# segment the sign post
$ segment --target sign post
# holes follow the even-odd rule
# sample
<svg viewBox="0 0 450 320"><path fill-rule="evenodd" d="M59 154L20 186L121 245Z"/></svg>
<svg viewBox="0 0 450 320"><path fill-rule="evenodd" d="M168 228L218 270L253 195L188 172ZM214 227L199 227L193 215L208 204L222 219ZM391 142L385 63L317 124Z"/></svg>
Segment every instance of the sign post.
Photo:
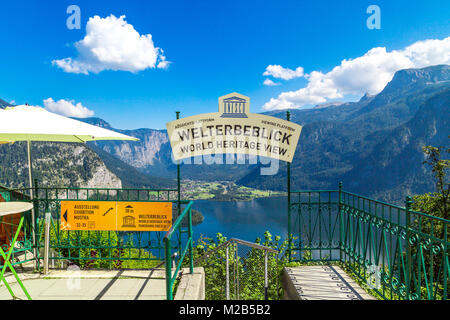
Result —
<svg viewBox="0 0 450 320"><path fill-rule="evenodd" d="M291 251L292 241L291 222L291 179L290 177L291 173L290 162L287 162L287 191L288 211L288 261L291 262ZM286 113L286 117L287 121L290 121L290 113L288 110Z"/></svg>
<svg viewBox="0 0 450 320"><path fill-rule="evenodd" d="M44 275L47 275L49 270L49 265L48 267L49 261L49 252L50 234L51 214L50 212L46 212L45 215L45 225L44 244Z"/></svg>
<svg viewBox="0 0 450 320"><path fill-rule="evenodd" d="M193 157L222 154L237 154L257 156L279 160L287 162L287 191L288 213L288 243L289 261L291 261L292 238L291 211L291 169L290 165L293 159L302 129L302 126L290 121L290 112L286 111L286 120L261 114L250 113L250 99L244 95L234 92L219 98L218 112L202 114L179 119L180 112L176 111L176 120L166 124L174 159L177 163L178 190L180 196L180 160Z"/></svg>
<svg viewBox="0 0 450 320"><path fill-rule="evenodd" d="M181 214L181 185L180 166L180 162L178 159L177 164L177 193L178 193L177 197L178 201L177 206L177 210L178 218ZM180 115L180 111L176 111L176 119L178 120Z"/></svg>

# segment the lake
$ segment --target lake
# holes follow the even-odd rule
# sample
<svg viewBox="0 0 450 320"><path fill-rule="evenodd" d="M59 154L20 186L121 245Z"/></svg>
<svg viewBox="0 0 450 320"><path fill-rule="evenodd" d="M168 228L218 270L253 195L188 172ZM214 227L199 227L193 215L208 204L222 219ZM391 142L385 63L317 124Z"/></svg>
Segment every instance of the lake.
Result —
<svg viewBox="0 0 450 320"><path fill-rule="evenodd" d="M254 242L257 237L263 239L265 230L269 230L273 236L280 235L284 240L287 236L287 197L271 197L269 198L259 198L248 201L228 201L198 200L194 201L193 209L200 211L204 217L204 221L193 228L195 241L201 236L216 238L216 233L219 232L228 238L237 238L248 241Z"/></svg>
<svg viewBox="0 0 450 320"><path fill-rule="evenodd" d="M287 237L287 197L270 197L266 198L257 198L250 201L195 200L192 208L201 212L205 220L200 224L193 227L195 242L202 236L215 239L218 232L228 238L236 238L255 243L256 238L264 239L264 231L269 230L273 237L279 235L284 241ZM331 222L328 215L327 208L319 220L317 211L313 209L309 216L305 210L303 220L305 224L302 237L303 246L310 246L317 248L311 253L313 259L321 259L329 255L334 259L339 259L339 250L326 248L330 242L328 230L332 230L332 248L337 247L339 239L339 225L337 221L336 210L330 211ZM378 228L374 232L374 243L381 244L382 229ZM386 240L396 248L396 237L388 234ZM397 214L392 212L391 221L397 221ZM293 232L294 236L299 237L298 225ZM314 230L314 235L310 235L306 230ZM318 249L320 241L323 241L322 249ZM319 232L322 228L322 238L319 237ZM364 222L364 228L367 228L368 224ZM308 223L313 223L309 227Z"/></svg>

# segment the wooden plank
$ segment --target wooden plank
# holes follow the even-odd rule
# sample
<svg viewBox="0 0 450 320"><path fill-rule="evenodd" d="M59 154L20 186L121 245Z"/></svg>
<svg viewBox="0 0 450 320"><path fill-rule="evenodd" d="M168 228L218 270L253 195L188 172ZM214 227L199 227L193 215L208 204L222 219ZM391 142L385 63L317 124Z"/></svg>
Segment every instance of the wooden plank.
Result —
<svg viewBox="0 0 450 320"><path fill-rule="evenodd" d="M365 291L355 282L338 266L299 266L301 267L284 268L284 284L286 295L285 299L306 300L374 300L375 298L370 295Z"/></svg>

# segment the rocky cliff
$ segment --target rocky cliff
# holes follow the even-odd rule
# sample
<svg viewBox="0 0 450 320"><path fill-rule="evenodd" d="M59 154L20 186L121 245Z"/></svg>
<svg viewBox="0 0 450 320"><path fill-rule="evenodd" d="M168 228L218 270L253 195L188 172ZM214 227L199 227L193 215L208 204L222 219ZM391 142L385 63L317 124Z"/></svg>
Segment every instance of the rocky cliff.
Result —
<svg viewBox="0 0 450 320"><path fill-rule="evenodd" d="M122 184L121 180L107 168L99 156L84 144L74 143L32 142L32 146L31 150L32 156L33 177L37 179L41 185L49 186L72 187L90 187L121 188ZM26 142L17 142L13 144L0 145L0 184L10 187L23 187L28 186L28 167L26 146Z"/></svg>

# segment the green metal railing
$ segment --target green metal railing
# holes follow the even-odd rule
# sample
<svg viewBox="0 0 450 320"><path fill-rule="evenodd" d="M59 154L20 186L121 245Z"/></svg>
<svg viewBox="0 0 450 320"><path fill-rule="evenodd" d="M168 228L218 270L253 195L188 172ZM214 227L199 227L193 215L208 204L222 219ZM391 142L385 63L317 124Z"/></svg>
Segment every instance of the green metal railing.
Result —
<svg viewBox="0 0 450 320"><path fill-rule="evenodd" d="M383 299L424 299L431 300L448 298L448 290L450 276L449 259L449 251L450 241L448 231L450 221L423 213L411 210L411 199L407 198L404 208L343 191L341 183L338 190L304 191L291 192L289 232L293 241L289 248L291 261L319 261L338 262L359 279L367 283L374 294ZM375 284L371 283L372 279L380 280Z"/></svg>
<svg viewBox="0 0 450 320"><path fill-rule="evenodd" d="M336 191L331 190L313 191L305 191L291 192L291 197L290 212L291 210L290 233L292 239L290 259L293 260L311 261L328 260L339 260L339 228L338 199Z"/></svg>
<svg viewBox="0 0 450 320"><path fill-rule="evenodd" d="M44 238L44 223L46 213L50 213L51 217L49 249L54 252L48 259L56 261L67 261L86 268L93 267L120 268L122 262L127 260L144 261L155 260L155 265L165 259L167 281L167 299L173 300L173 287L177 276L187 252L189 252L189 264L190 272L193 273L193 246L192 209L193 201L180 200L178 189L125 189L103 188L58 188L40 187L36 180L33 195L35 215L37 257L31 260L36 260L38 269L43 258ZM153 201L173 202L175 206L173 218L174 222L171 229L164 236L164 232L127 232L105 231L69 231L60 229L61 200L94 201ZM29 201L30 188L26 188L11 190L6 188L1 190L7 192L9 198L20 201ZM33 247L29 231L26 238L29 252ZM173 261L178 261L173 274L171 267ZM27 225L31 228L32 224L30 217ZM176 253L175 257L171 254Z"/></svg>
<svg viewBox="0 0 450 320"><path fill-rule="evenodd" d="M41 187L36 181L33 189L34 197L37 256L37 268L40 269L40 262L43 258L45 213L50 213L52 218L50 228L50 249L51 253L49 259L52 265L60 263L75 263L82 268L120 268L127 264L133 268L148 268L154 266L164 259L164 245L163 240L164 232L151 231L147 232L99 231L68 231L60 229L60 204L62 200L93 201L120 201L165 202L169 201L174 203L174 214L172 218L176 219L178 210L188 202L179 200L177 189L92 188L57 188ZM179 229L171 244L172 248L178 250L182 245L182 233ZM29 193L29 188L13 190L15 193L25 195Z"/></svg>
<svg viewBox="0 0 450 320"><path fill-rule="evenodd" d="M323 261L340 263L343 267L357 278L369 284L373 293L382 299L444 299L448 299L450 273L449 260L450 240L448 230L450 221L411 209L411 199L407 198L404 207L389 204L345 191L340 183L339 190L311 190L290 192L288 198L288 214L289 256L291 261ZM25 253L33 251L32 226L36 225L35 240L37 251L37 268L43 258L45 213L50 213L52 217L50 244L50 260L55 262L70 261L83 267L120 268L126 263L145 263L144 268L149 268L148 262L154 261L154 266L165 259L167 299L173 299L173 287L179 271L188 251L190 271L193 272L192 251L192 202L180 200L179 189L123 189L89 188L54 188L40 187L35 180L34 197L35 222L27 214L23 238L14 253ZM172 201L175 207L173 228L163 236L164 232L69 231L60 230L60 204L62 200L93 201ZM6 200L30 201L29 188L15 190L0 188L3 196ZM374 286L370 285L374 275L379 281ZM178 262L172 271L172 261ZM174 251L178 252L176 258L171 255ZM24 258L29 262L35 258ZM13 261L18 264L23 262Z"/></svg>
<svg viewBox="0 0 450 320"><path fill-rule="evenodd" d="M166 294L167 300L173 300L174 283L177 277L182 264L187 253L189 250L189 265L190 273L193 274L193 247L192 214L192 209L193 201L190 201L181 214L164 237L165 251L165 259L166 263L165 267L166 273ZM184 250L177 254L178 262L173 273L172 272L172 250L171 239L177 230L182 231L183 220L187 218L187 228L188 238Z"/></svg>

